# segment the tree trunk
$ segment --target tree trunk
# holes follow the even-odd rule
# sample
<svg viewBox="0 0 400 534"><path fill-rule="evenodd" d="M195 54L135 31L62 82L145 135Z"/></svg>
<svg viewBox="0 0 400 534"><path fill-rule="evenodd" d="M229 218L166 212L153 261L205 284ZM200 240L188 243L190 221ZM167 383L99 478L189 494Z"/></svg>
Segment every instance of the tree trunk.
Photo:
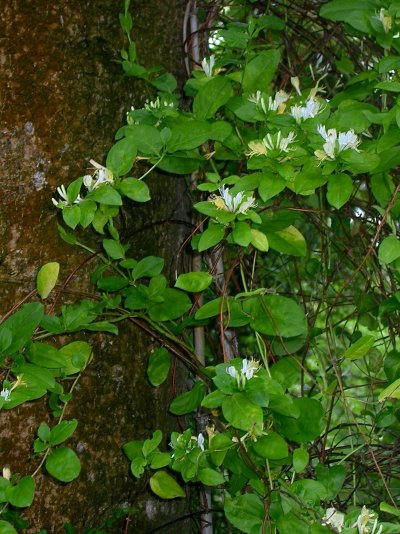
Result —
<svg viewBox="0 0 400 534"><path fill-rule="evenodd" d="M49 261L57 261L62 265L61 280L86 257L59 239L56 228L56 215L51 199L57 187L85 174L90 158L102 163L112 141L114 132L123 122L125 112L145 99L141 85L121 77L120 67L116 63L122 43L118 22L119 3L106 0L63 0L56 2L45 0L8 0L1 9L0 28L1 95L0 180L1 201L0 210L0 292L2 313L34 288L35 274L40 266ZM166 505L147 494L143 483L137 484L129 474L129 465L120 448L126 441L148 437L154 429L167 427L165 410L170 394L170 383L164 389L151 391L145 377L148 353L153 346L150 340L131 326L124 325L118 338L97 334L94 348L95 358L83 375L68 409L67 418L77 417L80 425L68 445L74 447L82 462L82 472L77 480L67 485L56 482L43 471L36 477L37 491L33 505L22 514L29 519L28 534L45 528L50 533L62 532L64 522L70 522L79 533L90 527L99 527L118 506L139 506L140 513L132 517L129 532L141 532L185 514L185 504L173 502ZM135 257L149 254L166 255L170 270L178 269L176 251L187 230L180 222L186 218L183 181L157 174L148 181L153 199L151 208L141 215L131 253ZM182 81L183 69L181 34L184 0L144 0L131 3L139 59L145 65L162 64ZM43 399L0 413L0 468L8 465L13 473L32 474L41 460L29 453L41 420L53 424ZM74 288L86 289L86 277L78 274L74 281ZM186 527L180 521L171 531ZM134 206L129 217L136 218ZM173 220L168 224L159 222Z"/></svg>

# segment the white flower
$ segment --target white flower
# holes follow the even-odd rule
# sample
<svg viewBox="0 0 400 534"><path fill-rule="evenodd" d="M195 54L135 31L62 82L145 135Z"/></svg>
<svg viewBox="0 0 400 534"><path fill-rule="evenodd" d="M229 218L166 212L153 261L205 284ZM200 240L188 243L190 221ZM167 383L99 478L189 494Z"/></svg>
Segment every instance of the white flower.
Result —
<svg viewBox="0 0 400 534"><path fill-rule="evenodd" d="M392 27L392 17L388 15L386 15L386 10L382 7L379 13L378 18L382 24L385 32L386 34Z"/></svg>
<svg viewBox="0 0 400 534"><path fill-rule="evenodd" d="M376 530L378 526L378 519L375 513L370 511L363 505L361 512L356 521L351 528L358 528L358 534L382 534L383 526L381 525L378 530ZM370 531L368 524L372 524L372 530Z"/></svg>
<svg viewBox="0 0 400 534"><path fill-rule="evenodd" d="M229 189L222 186L219 190L220 195L211 195L208 200L211 202L219 209L236 214L246 214L247 210L257 206L253 195L247 195L243 192L239 192L234 196L230 193Z"/></svg>
<svg viewBox="0 0 400 534"><path fill-rule="evenodd" d="M10 400L11 390L4 387L0 393L0 397L4 399L5 402L8 402Z"/></svg>
<svg viewBox="0 0 400 534"><path fill-rule="evenodd" d="M70 207L72 204L69 202L66 190L64 185L59 186L61 187L57 187L57 191L61 198L58 200L54 198L52 198L52 202L57 208L61 204ZM82 199L79 194L78 196L73 203L74 204L78 204L84 199Z"/></svg>
<svg viewBox="0 0 400 534"><path fill-rule="evenodd" d="M233 378L235 379L240 376L239 375L235 367L233 366L229 366L226 370L226 372Z"/></svg>
<svg viewBox="0 0 400 534"><path fill-rule="evenodd" d="M239 373L236 368L232 366L227 367L226 371L231 377L235 379L239 387L244 387L247 380L250 380L258 370L260 366L258 361L252 359L248 360L243 358L242 364L242 368Z"/></svg>
<svg viewBox="0 0 400 534"><path fill-rule="evenodd" d="M322 519L322 524L327 526L331 526L337 533L341 533L344 523L345 516L341 513L336 510L336 509L332 507L327 509L325 515Z"/></svg>
<svg viewBox="0 0 400 534"><path fill-rule="evenodd" d="M11 471L9 467L3 467L2 474L3 478L7 480L10 480L11 478Z"/></svg>
<svg viewBox="0 0 400 534"><path fill-rule="evenodd" d="M296 136L295 132L290 132L287 137L282 137L282 133L278 132L276 135L272 136L271 134L267 134L263 139L263 143L266 149L270 151L278 150L282 152L288 153L292 148L289 147L295 140Z"/></svg>
<svg viewBox="0 0 400 534"><path fill-rule="evenodd" d="M277 111L282 114L286 106L284 105L290 97L291 96L281 90L276 93L275 98L269 97L268 104L268 110Z"/></svg>
<svg viewBox="0 0 400 534"><path fill-rule="evenodd" d="M287 100L290 98L290 95L281 90L276 93L274 99L270 96L268 99L268 104L267 106L265 100L260 90L249 95L248 100L256 104L265 114L268 111L274 111L280 114L284 112L286 105Z"/></svg>
<svg viewBox="0 0 400 534"><path fill-rule="evenodd" d="M204 437L202 433L199 433L197 437L197 443L199 448L204 452L204 441L205 441Z"/></svg>
<svg viewBox="0 0 400 534"><path fill-rule="evenodd" d="M299 79L296 75L296 77L291 77L291 83L293 87L294 87L297 93L301 96L300 83Z"/></svg>
<svg viewBox="0 0 400 534"><path fill-rule="evenodd" d="M300 106L296 105L291 107L290 113L295 119L298 124L303 120L306 120L310 118L314 118L323 109L319 101L312 97L311 97L306 100L305 106Z"/></svg>
<svg viewBox="0 0 400 534"><path fill-rule="evenodd" d="M259 368L259 364L256 360L252 359L250 360L244 359L242 363L242 375L246 377L247 380L251 379L257 371Z"/></svg>
<svg viewBox="0 0 400 534"><path fill-rule="evenodd" d="M359 152L358 146L361 142L352 129L346 132L341 132L337 133L336 129L330 129L327 131L325 125L318 125L318 132L326 142L323 145L323 150L316 150L315 154L318 159L323 160L328 158L333 160L342 151L349 149Z"/></svg>
<svg viewBox="0 0 400 534"><path fill-rule="evenodd" d="M202 68L207 77L212 77L215 63L215 56L211 55L207 61L207 58L204 58L201 63Z"/></svg>
<svg viewBox="0 0 400 534"><path fill-rule="evenodd" d="M112 172L110 170L93 160L89 160L95 169L94 175L85 175L83 178L83 183L88 190L90 192L96 189L103 184L112 184L114 180Z"/></svg>

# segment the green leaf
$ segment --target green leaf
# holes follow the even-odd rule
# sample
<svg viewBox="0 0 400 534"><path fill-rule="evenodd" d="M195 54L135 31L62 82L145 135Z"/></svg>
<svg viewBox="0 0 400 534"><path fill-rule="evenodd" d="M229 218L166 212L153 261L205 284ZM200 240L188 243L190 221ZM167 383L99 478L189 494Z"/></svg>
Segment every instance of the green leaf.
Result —
<svg viewBox="0 0 400 534"><path fill-rule="evenodd" d="M307 325L304 313L302 309L294 300L277 295L267 295L267 296L249 299L243 303L244 312L249 314L251 318L250 325L254 330L267 335L287 337L293 337L305 334L307 331Z"/></svg>
<svg viewBox="0 0 400 534"><path fill-rule="evenodd" d="M400 510L389 504L385 502L381 502L379 507L380 511L393 515L397 517L400 517Z"/></svg>
<svg viewBox="0 0 400 534"><path fill-rule="evenodd" d="M347 359L354 360L362 357L366 355L370 350L373 346L375 341L375 337L371 335L361 337L357 342L353 344L345 351L343 356Z"/></svg>
<svg viewBox="0 0 400 534"><path fill-rule="evenodd" d="M44 422L42 422L39 426L37 433L39 438L43 441L46 442L48 441L50 434L50 429L48 425Z"/></svg>
<svg viewBox="0 0 400 534"><path fill-rule="evenodd" d="M156 387L162 384L166 379L168 375L170 369L171 363L171 357L168 351L163 347L161 347L156 350L150 355L147 369L147 373L149 380L152 385Z"/></svg>
<svg viewBox="0 0 400 534"><path fill-rule="evenodd" d="M267 459L274 460L279 460L285 458L289 455L288 447L286 442L280 435L275 432L269 432L267 436L263 435L257 439L257 441L253 443L253 449L257 455Z"/></svg>
<svg viewBox="0 0 400 534"><path fill-rule="evenodd" d="M116 139L119 139L123 136L128 137L132 137L137 147L138 152L148 155L159 155L164 145L164 142L158 129L153 126L145 124L137 124L132 125L126 125L119 129L116 135Z"/></svg>
<svg viewBox="0 0 400 534"><path fill-rule="evenodd" d="M183 415L189 413L193 411L199 407L204 397L205 393L205 384L201 381L196 381L193 387L190 391L184 393L175 398L172 402L169 409L170 412L176 415Z"/></svg>
<svg viewBox="0 0 400 534"><path fill-rule="evenodd" d="M225 479L223 475L219 472L215 470L208 467L200 468L198 472L198 479L206 486L217 486L225 483Z"/></svg>
<svg viewBox="0 0 400 534"><path fill-rule="evenodd" d="M84 369L91 355L92 350L90 345L86 342L82 341L75 341L66 345L59 350L59 355L63 357L64 361L64 371L66 375L74 374L79 372Z"/></svg>
<svg viewBox="0 0 400 534"><path fill-rule="evenodd" d="M224 508L225 515L232 525L247 534L253 534L261 532L262 527L264 523L265 512L263 503L257 495L249 493L246 493L235 499L226 498ZM292 532L298 534L294 529Z"/></svg>
<svg viewBox="0 0 400 534"><path fill-rule="evenodd" d="M315 470L317 478L317 481L321 483L325 488L327 492L326 498L329 500L335 499L341 490L346 479L347 471L345 465L333 465L329 467L326 467L320 464L320 465L315 466Z"/></svg>
<svg viewBox="0 0 400 534"><path fill-rule="evenodd" d="M148 456L156 449L161 442L162 438L162 433L160 430L156 430L153 434L152 438L150 439L146 439L143 444L142 449L143 456L146 458Z"/></svg>
<svg viewBox="0 0 400 534"><path fill-rule="evenodd" d="M202 306L198 310L195 315L195 320L203 320L218 315L222 312L225 312L227 309L227 299L223 299L220 297L206 303Z"/></svg>
<svg viewBox="0 0 400 534"><path fill-rule="evenodd" d="M346 0L332 0L321 7L320 12L320 16L331 20L346 22L358 30L367 33L371 32L366 15L374 15L377 9L379 9L380 5L376 0L353 0L349 2Z"/></svg>
<svg viewBox="0 0 400 534"><path fill-rule="evenodd" d="M138 179L129 177L122 181L119 187L120 192L125 196L129 198L134 201L142 203L149 201L151 199L149 189L146 183Z"/></svg>
<svg viewBox="0 0 400 534"><path fill-rule="evenodd" d="M0 520L0 534L18 534L14 527L7 521Z"/></svg>
<svg viewBox="0 0 400 534"><path fill-rule="evenodd" d="M315 399L303 397L299 398L294 397L293 400L294 407L299 410L299 417L297 418L283 416L279 414L274 414L277 431L290 440L300 443L305 443L318 437L324 429L325 425L325 412L320 402Z"/></svg>
<svg viewBox="0 0 400 534"><path fill-rule="evenodd" d="M171 499L179 497L185 497L185 492L177 482L167 472L163 471L159 471L150 478L150 486L153 492L158 496L164 499Z"/></svg>
<svg viewBox="0 0 400 534"><path fill-rule="evenodd" d="M211 460L214 465L219 466L223 464L225 457L228 451L232 448L234 444L230 436L224 433L216 433L210 441L210 445L209 448Z"/></svg>
<svg viewBox="0 0 400 534"><path fill-rule="evenodd" d="M308 464L309 462L309 455L307 451L302 448L298 448L294 450L293 455L293 467L295 472L298 473L302 472Z"/></svg>
<svg viewBox="0 0 400 534"><path fill-rule="evenodd" d="M68 233L61 225L57 224L58 231L62 240L69 244L74 245L77 243L77 239L76 239L75 235Z"/></svg>
<svg viewBox="0 0 400 534"><path fill-rule="evenodd" d="M137 151L137 147L135 141L132 137L128 137L117 142L110 150L107 156L106 167L112 172L114 176L121 176L127 173L132 167L136 157Z"/></svg>
<svg viewBox="0 0 400 534"><path fill-rule="evenodd" d="M79 422L75 419L67 421L66 420L62 421L52 428L48 439L49 443L53 446L57 445L68 439L74 432Z"/></svg>
<svg viewBox="0 0 400 534"><path fill-rule="evenodd" d="M353 184L352 180L349 175L342 173L344 174L337 174L331 176L328 182L327 191L327 199L330 205L336 208L336 209L340 209L349 199L353 191Z"/></svg>
<svg viewBox="0 0 400 534"><path fill-rule="evenodd" d="M192 272L179 275L174 287L176 287L189 292L200 292L207 288L213 281L213 277L209 273L203 272Z"/></svg>
<svg viewBox="0 0 400 534"><path fill-rule="evenodd" d="M183 315L192 307L192 303L188 296L182 291L176 289L166 288L163 293L164 302L150 302L148 306L148 312L150 317L153 321L160 322L177 319Z"/></svg>
<svg viewBox="0 0 400 534"><path fill-rule="evenodd" d="M57 281L60 267L59 263L55 262L51 262L42 266L38 272L37 277L37 289L39 296L43 299L47 298L47 297L55 286Z"/></svg>
<svg viewBox="0 0 400 534"><path fill-rule="evenodd" d="M207 229L201 234L200 239L198 245L198 249L200 253L216 245L221 242L224 238L225 230L223 225L216 224L210 223Z"/></svg>
<svg viewBox="0 0 400 534"><path fill-rule="evenodd" d="M217 76L212 78L199 90L194 99L193 104L193 113L200 119L206 119L211 118L220 107L227 103L233 94L233 90L230 82L227 77Z"/></svg>
<svg viewBox="0 0 400 534"><path fill-rule="evenodd" d="M381 242L378 253L379 260L383 263L389 264L396 260L400 257L400 241L397 237L393 236L387 237Z"/></svg>
<svg viewBox="0 0 400 534"><path fill-rule="evenodd" d="M27 507L31 505L33 501L34 497L35 489L35 483L34 479L30 476L25 476L14 486L8 486L5 491L6 498L10 504L16 507L21 508Z"/></svg>
<svg viewBox="0 0 400 534"><path fill-rule="evenodd" d="M86 198L97 202L101 204L112 206L122 206L122 201L121 197L117 191L113 187L109 185L101 185L96 189L88 194Z"/></svg>
<svg viewBox="0 0 400 534"><path fill-rule="evenodd" d="M160 274L164 266L164 259L159 257L153 256L147 256L138 262L132 271L132 276L134 281L140 278L145 277L152 277L156 276Z"/></svg>
<svg viewBox="0 0 400 534"><path fill-rule="evenodd" d="M51 452L46 461L45 465L48 472L55 478L63 482L70 482L78 477L81 469L79 458L74 451L67 447L61 447Z"/></svg>
<svg viewBox="0 0 400 534"><path fill-rule="evenodd" d="M218 390L217 390L210 393L204 397L204 398L201 404L204 407L211 409L213 409L221 406L223 401L225 397L225 394Z"/></svg>
<svg viewBox="0 0 400 534"><path fill-rule="evenodd" d="M28 342L42 319L44 313L44 309L42 303L29 303L22 306L19 311L13 314L0 325L0 334L3 330L7 330L12 337L12 342L8 345L7 350L8 354L12 354L16 352ZM9 338L8 333L7 336Z"/></svg>
<svg viewBox="0 0 400 534"><path fill-rule="evenodd" d="M256 428L259 432L261 430L263 422L263 413L262 408L249 401L243 393L237 393L229 397L225 398L222 404L222 411L226 420L236 428L246 431Z"/></svg>
<svg viewBox="0 0 400 534"><path fill-rule="evenodd" d="M378 83L375 87L382 90L392 92L400 92L400 82L392 81L385 81Z"/></svg>
<svg viewBox="0 0 400 534"><path fill-rule="evenodd" d="M118 241L113 239L104 239L102 243L104 249L110 258L115 259L123 259L125 256L125 249L122 244Z"/></svg>
<svg viewBox="0 0 400 534"><path fill-rule="evenodd" d="M175 77L170 73L165 73L152 80L150 83L160 91L169 93L173 93L177 86L177 81Z"/></svg>
<svg viewBox="0 0 400 534"><path fill-rule="evenodd" d="M278 176L274 175L272 176L264 173L260 173L261 177L258 189L259 194L261 198L264 202L274 197L284 190L287 184L286 180Z"/></svg>
<svg viewBox="0 0 400 534"><path fill-rule="evenodd" d="M169 453L161 452L156 452L152 458L151 460L150 467L152 469L159 469L166 466L171 462L171 458Z"/></svg>
<svg viewBox="0 0 400 534"><path fill-rule="evenodd" d="M144 469L147 465L147 459L138 456L132 460L130 468L132 473L136 478L140 478L143 473L144 473Z"/></svg>
<svg viewBox="0 0 400 534"><path fill-rule="evenodd" d="M242 84L243 90L245 92L251 92L259 90L263 91L267 88L274 78L280 59L280 54L278 50L269 50L267 51L258 53L255 58L250 61L246 66L244 72Z"/></svg>
<svg viewBox="0 0 400 534"><path fill-rule="evenodd" d="M69 206L65 207L62 211L62 216L65 223L68 226L72 229L75 229L78 224L79 224L81 217L81 213L80 208L77 204L73 206Z"/></svg>
<svg viewBox="0 0 400 534"><path fill-rule="evenodd" d="M267 236L270 248L282 253L300 257L306 255L307 249L307 245L304 237L299 230L293 226L288 227L275 233L267 233Z"/></svg>
<svg viewBox="0 0 400 534"><path fill-rule="evenodd" d="M396 380L382 391L378 398L379 402L382 402L389 398L392 399L400 399L400 378Z"/></svg>
<svg viewBox="0 0 400 534"><path fill-rule="evenodd" d="M263 252L267 252L269 248L269 245L267 236L262 232L253 228L252 227L250 231L251 233L251 244L257 249Z"/></svg>
<svg viewBox="0 0 400 534"><path fill-rule="evenodd" d="M253 235L251 231L251 228L249 224L245 222L236 222L232 232L232 236L235 242L239 245L243 247L247 247L253 239Z"/></svg>
<svg viewBox="0 0 400 534"><path fill-rule="evenodd" d="M48 368L53 369L59 369L65 366L65 360L63 356L59 354L58 350L50 345L45 343L41 343L33 343L29 348L28 354L31 362L39 366Z"/></svg>

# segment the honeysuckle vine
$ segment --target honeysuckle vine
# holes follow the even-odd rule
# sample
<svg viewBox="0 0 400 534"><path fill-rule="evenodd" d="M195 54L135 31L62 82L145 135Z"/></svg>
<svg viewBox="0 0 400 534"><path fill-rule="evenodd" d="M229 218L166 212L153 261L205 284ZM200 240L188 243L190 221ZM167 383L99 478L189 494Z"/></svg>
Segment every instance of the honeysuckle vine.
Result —
<svg viewBox="0 0 400 534"><path fill-rule="evenodd" d="M118 335L118 322L129 319L159 343L149 356L147 372L149 388L168 384L173 358L179 357L190 369L192 388L171 399L169 412L179 418L181 429L166 437L157 429L146 439L137 439L134 428L123 445L133 479L147 476L152 493L163 499L188 498L188 488L204 487L213 498L212 510L195 500L190 504L201 514L212 514L214 532L294 534L379 534L399 532L400 494L393 457L399 437L400 359L398 336L400 245L398 237L400 208L397 166L400 162L399 5L381 0L345 2L337 0L327 2L306 23L340 48L330 64L322 53L315 65L296 71L289 59L296 60L288 17L276 16L280 7L272 3L265 11L249 2L223 4L208 40L213 52L197 63L183 90L185 101L181 101L173 74L140 65L132 36L133 23L127 0L119 20L128 40L128 49L120 51L123 73L141 79L149 96L145 103L130 108L103 165L90 159L91 170L67 185L60 185L52 202L61 215L60 235L68 244L83 247L97 262L91 281L97 291L79 302L48 310L45 300L57 286L58 264L45 264L38 273L37 290L40 301L26 304L0 324L0 352L6 376L1 386L0 408L9 409L49 394L55 425L40 424L32 451L36 459L55 479L71 483L80 473L79 456L66 444L79 422L64 420L65 405L72 400L73 388L64 390L67 378L77 381L94 356L86 340L63 344L66 335L84 330ZM128 201L134 215L136 205L150 201L155 170L185 179L193 202L193 231L182 245L196 256L198 269L166 279L162 257L137 258L119 223L120 207ZM31 505L34 494L34 477L28 474L20 479L3 472L0 487L4 492L2 513ZM368 42L375 53L356 70L342 42L358 48ZM321 20L347 23L344 41L336 40L336 32L320 32ZM98 251L86 243L84 230L90 227L98 238ZM195 337L202 339L204 365L200 363ZM299 44L295 54L309 54L308 45ZM11 516L4 515L9 533L14 533Z"/></svg>

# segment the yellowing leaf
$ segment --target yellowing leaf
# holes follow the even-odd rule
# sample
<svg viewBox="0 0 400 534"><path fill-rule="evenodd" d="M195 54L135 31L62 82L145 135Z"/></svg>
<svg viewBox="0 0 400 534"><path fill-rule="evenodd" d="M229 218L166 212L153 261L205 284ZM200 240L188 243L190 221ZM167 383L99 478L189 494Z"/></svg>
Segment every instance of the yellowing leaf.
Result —
<svg viewBox="0 0 400 534"><path fill-rule="evenodd" d="M185 492L177 482L167 472L163 471L157 471L150 479L150 486L153 492L158 496L164 499L172 499L178 497L185 497Z"/></svg>
<svg viewBox="0 0 400 534"><path fill-rule="evenodd" d="M37 289L39 296L43 299L47 298L50 293L55 286L58 278L60 266L58 262L51 262L42 266L39 271L37 275Z"/></svg>

